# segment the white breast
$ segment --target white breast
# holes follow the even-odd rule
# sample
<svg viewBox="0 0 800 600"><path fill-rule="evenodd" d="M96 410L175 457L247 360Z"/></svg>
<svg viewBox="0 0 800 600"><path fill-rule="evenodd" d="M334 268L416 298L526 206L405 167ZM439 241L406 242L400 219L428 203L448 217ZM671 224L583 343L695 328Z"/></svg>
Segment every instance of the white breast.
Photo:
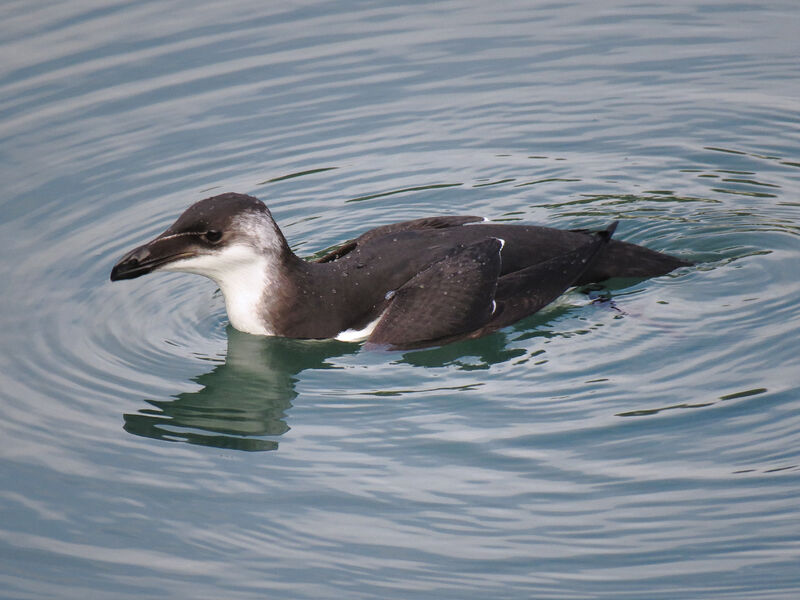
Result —
<svg viewBox="0 0 800 600"><path fill-rule="evenodd" d="M161 270L193 273L205 276L216 282L223 294L230 323L236 329L247 333L259 335L275 335L270 325L265 318L265 302L270 288L274 285L277 274L266 256L247 244L232 244L213 253L180 260L164 265Z"/></svg>

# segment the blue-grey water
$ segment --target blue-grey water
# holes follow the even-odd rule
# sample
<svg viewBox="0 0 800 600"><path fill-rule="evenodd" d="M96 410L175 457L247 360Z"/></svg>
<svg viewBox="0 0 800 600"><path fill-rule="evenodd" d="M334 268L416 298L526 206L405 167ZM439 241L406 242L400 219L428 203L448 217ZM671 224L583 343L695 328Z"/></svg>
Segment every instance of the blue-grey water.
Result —
<svg viewBox="0 0 800 600"><path fill-rule="evenodd" d="M506 2L33 2L0 4L0 595L3 599L280 598L794 599L800 596L800 13L794 0L752 3L700 1ZM435 214L479 214L497 221L598 228L619 219L618 237L698 262L665 277L568 293L543 312L484 339L413 352L369 352L356 344L257 338L228 328L222 297L210 281L189 275L159 275L111 284L108 271L123 252L158 233L192 202L227 190L265 199L297 252L310 257L374 225Z"/></svg>

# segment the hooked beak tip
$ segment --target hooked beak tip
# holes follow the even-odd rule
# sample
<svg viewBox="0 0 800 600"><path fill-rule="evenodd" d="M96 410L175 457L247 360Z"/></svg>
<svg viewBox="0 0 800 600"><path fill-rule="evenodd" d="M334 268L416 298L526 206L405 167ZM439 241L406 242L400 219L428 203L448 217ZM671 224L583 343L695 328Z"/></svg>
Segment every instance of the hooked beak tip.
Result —
<svg viewBox="0 0 800 600"><path fill-rule="evenodd" d="M112 268L110 275L110 279L112 282L126 279L132 279L145 274L151 270L144 268L139 268L138 263L121 261Z"/></svg>
<svg viewBox="0 0 800 600"><path fill-rule="evenodd" d="M113 267L110 274L110 280L115 281L135 278L150 272L155 266L152 262L148 243L132 250L124 255Z"/></svg>

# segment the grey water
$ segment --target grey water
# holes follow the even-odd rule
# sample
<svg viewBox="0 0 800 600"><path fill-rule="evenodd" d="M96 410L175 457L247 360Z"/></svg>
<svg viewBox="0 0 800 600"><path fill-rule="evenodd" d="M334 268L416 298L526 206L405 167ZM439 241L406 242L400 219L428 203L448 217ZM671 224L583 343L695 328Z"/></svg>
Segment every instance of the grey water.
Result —
<svg viewBox="0 0 800 600"><path fill-rule="evenodd" d="M793 599L800 595L800 17L795 1L735 2L326 2L176 2L7 2L0 5L0 593L2 599L368 598ZM616 236L696 262L665 277L569 292L542 312L484 339L410 352L370 352L353 343L258 338L230 329L220 294L211 282L191 275L160 275L110 284L108 271L123 252L157 234L195 200L227 191L255 194L267 203L298 254L313 256L377 224L439 214L477 214L493 220L578 228L620 223Z"/></svg>

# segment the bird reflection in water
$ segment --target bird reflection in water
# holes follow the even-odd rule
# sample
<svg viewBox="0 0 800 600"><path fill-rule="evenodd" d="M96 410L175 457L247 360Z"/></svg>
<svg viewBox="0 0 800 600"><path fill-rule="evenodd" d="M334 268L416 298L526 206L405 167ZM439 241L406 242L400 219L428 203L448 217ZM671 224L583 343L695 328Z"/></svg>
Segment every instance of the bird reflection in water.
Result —
<svg viewBox="0 0 800 600"><path fill-rule="evenodd" d="M203 387L199 391L184 392L169 400L146 400L150 407L123 416L125 431L136 435L167 441L177 441L221 448L249 451L265 451L278 449L278 441L274 439L289 430L285 415L297 394L295 387L298 374L307 369L330 368L327 359L357 352L359 345L330 340L308 341L247 335L228 327L228 344L226 360L211 371L193 379Z"/></svg>

